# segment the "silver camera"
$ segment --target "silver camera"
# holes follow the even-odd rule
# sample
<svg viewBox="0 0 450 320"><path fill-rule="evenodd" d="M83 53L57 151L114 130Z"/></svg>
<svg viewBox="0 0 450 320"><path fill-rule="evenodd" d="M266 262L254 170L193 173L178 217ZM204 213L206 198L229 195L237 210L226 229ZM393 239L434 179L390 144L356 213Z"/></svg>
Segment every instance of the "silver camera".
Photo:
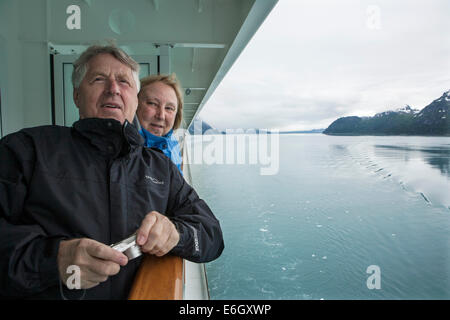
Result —
<svg viewBox="0 0 450 320"><path fill-rule="evenodd" d="M117 250L123 253L127 256L129 260L131 260L138 257L142 255L142 252L139 246L136 242L136 234L134 234L129 237L121 241L111 245L112 248Z"/></svg>

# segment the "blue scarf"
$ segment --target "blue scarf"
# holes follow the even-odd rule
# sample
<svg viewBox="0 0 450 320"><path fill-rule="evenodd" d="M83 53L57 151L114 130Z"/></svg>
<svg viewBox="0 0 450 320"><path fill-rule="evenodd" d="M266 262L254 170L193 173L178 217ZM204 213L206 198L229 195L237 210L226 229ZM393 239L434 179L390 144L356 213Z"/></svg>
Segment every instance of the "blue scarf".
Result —
<svg viewBox="0 0 450 320"><path fill-rule="evenodd" d="M181 164L182 160L178 141L173 135L173 130L170 130L166 135L162 136L157 136L151 133L145 129L141 127L140 134L145 138L145 147L154 147L160 149L165 155L171 159L173 163L177 166L182 174L181 168Z"/></svg>

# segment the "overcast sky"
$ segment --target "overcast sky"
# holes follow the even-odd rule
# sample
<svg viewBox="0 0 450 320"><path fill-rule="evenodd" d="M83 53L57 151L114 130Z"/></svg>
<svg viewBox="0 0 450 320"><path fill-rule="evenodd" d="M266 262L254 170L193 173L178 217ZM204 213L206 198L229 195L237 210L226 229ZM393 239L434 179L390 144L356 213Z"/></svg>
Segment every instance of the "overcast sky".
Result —
<svg viewBox="0 0 450 320"><path fill-rule="evenodd" d="M370 116L382 111L396 109L408 104L414 108L421 109L450 89L450 0L382 0L363 1L333 0L280 0L223 80L200 114L201 118L219 129L234 128L261 128L287 130L325 128L338 117L353 115Z"/></svg>

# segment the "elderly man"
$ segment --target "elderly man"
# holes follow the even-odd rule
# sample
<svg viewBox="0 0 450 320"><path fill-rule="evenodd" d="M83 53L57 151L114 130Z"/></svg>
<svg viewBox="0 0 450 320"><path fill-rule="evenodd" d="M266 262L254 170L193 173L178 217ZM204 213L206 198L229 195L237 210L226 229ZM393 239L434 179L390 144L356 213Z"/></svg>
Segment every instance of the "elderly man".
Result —
<svg viewBox="0 0 450 320"><path fill-rule="evenodd" d="M109 246L135 233L142 251L159 256L169 253L197 262L206 262L217 258L223 250L223 240L219 223L206 204L186 182L168 158L158 151L143 147L143 141L135 127L131 124L138 104L137 95L139 89L138 64L121 50L113 46L92 46L85 51L75 63L72 79L74 86L74 101L79 109L80 119L72 127L46 126L24 129L0 140L0 294L5 297L48 298L122 299L127 297L141 258L128 261L127 256ZM71 265L80 269L82 290L70 290L65 286Z"/></svg>

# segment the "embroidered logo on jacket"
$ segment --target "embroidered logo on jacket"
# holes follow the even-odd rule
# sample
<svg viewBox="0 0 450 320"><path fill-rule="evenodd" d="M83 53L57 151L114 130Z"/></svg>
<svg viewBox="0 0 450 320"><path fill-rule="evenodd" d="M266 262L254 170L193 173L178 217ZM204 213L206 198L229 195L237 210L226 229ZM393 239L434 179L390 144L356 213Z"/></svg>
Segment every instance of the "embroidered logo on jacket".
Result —
<svg viewBox="0 0 450 320"><path fill-rule="evenodd" d="M158 184L164 184L164 181L157 180L156 178L148 176L149 175L145 175L145 178L151 180L153 183Z"/></svg>
<svg viewBox="0 0 450 320"><path fill-rule="evenodd" d="M199 246L199 241L197 231L194 227L190 226L194 233L194 243L195 251L199 252L200 251Z"/></svg>

